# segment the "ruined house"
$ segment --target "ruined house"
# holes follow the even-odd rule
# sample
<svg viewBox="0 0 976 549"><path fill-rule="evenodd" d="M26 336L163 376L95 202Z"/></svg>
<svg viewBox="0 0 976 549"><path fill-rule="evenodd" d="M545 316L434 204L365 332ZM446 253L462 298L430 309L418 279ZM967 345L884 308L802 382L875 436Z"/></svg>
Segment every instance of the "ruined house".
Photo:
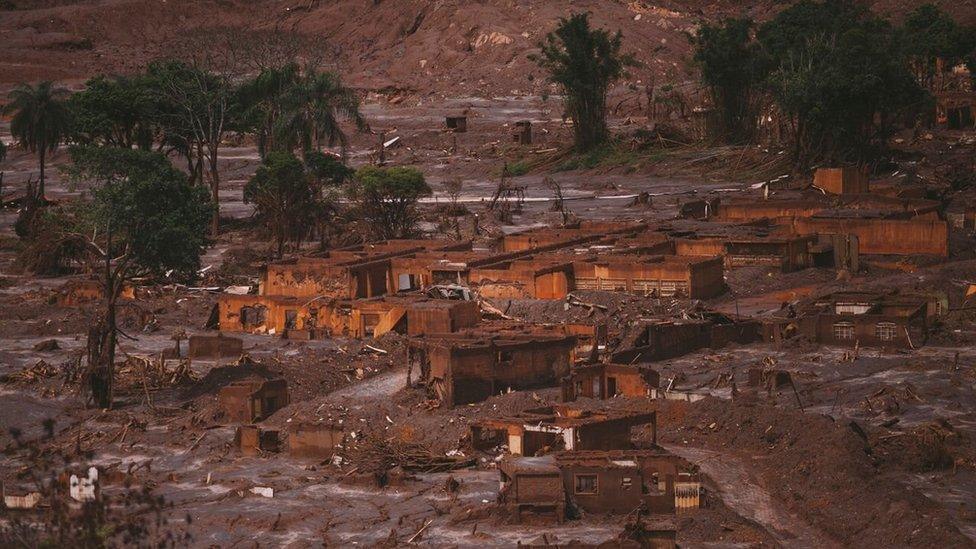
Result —
<svg viewBox="0 0 976 549"><path fill-rule="evenodd" d="M562 299L575 288L573 264L562 261L542 258L533 258L499 262L471 269L468 278L469 283L478 289L480 295L489 298L512 299L526 298L545 299Z"/></svg>
<svg viewBox="0 0 976 549"><path fill-rule="evenodd" d="M501 417L476 421L470 424L472 446L477 450L491 450L505 445L512 455L534 456L564 450L625 450L634 448L634 430L645 430L642 440L651 445L656 444L656 412L588 411L565 405L557 405L550 407L528 410L510 417Z"/></svg>
<svg viewBox="0 0 976 549"><path fill-rule="evenodd" d="M278 453L281 448L281 440L280 431L276 429L265 429L255 425L240 425L235 432L235 444L244 456L255 456L263 452Z"/></svg>
<svg viewBox="0 0 976 549"><path fill-rule="evenodd" d="M454 334L426 334L426 338L411 340L408 345L408 365L411 375L416 371L419 383L426 386L430 395L448 406L478 402L510 390L522 390L556 386L559 379L568 374L577 338L550 332L513 331L499 332L469 330Z"/></svg>
<svg viewBox="0 0 976 549"><path fill-rule="evenodd" d="M544 517L560 524L566 517L566 497L563 486L562 473L552 456L538 457L506 458L499 463L498 468L501 479L501 487L498 500L517 524L529 517Z"/></svg>
<svg viewBox="0 0 976 549"><path fill-rule="evenodd" d="M648 225L639 223L601 222L585 221L574 228L554 228L546 227L527 230L503 236L498 244L501 252L537 251L535 252L557 249L563 249L603 240L609 237L616 237L633 236L646 230Z"/></svg>
<svg viewBox="0 0 976 549"><path fill-rule="evenodd" d="M765 337L773 342L798 335L808 337L820 343L833 345L912 348L924 345L927 339L930 319L937 314L939 300L918 295L883 294L875 292L837 292L811 301L796 308L795 317L768 319L764 328Z"/></svg>
<svg viewBox="0 0 976 549"><path fill-rule="evenodd" d="M447 128L455 133L465 133L467 130L467 116L447 116L445 119L445 123Z"/></svg>
<svg viewBox="0 0 976 549"><path fill-rule="evenodd" d="M499 467L501 485L499 500L501 505L521 515L538 512L558 513L558 499L553 485L556 469L561 477L566 513L577 516L582 513L627 515L639 508L652 515L670 515L700 507L701 487L699 475L692 464L662 450L632 450L627 451L588 451L566 452L540 457L511 457Z"/></svg>
<svg viewBox="0 0 976 549"><path fill-rule="evenodd" d="M74 307L86 303L103 299L104 294L102 284L99 280L74 278L67 281L57 290L57 305L61 307ZM124 300L130 300L135 298L135 287L129 284L125 284L119 297Z"/></svg>
<svg viewBox="0 0 976 549"><path fill-rule="evenodd" d="M945 220L926 218L888 218L883 215L864 212L837 211L822 211L808 218L796 218L791 221L790 229L799 234L854 235L858 238L860 254L891 255L928 255L940 257L948 257L948 225Z"/></svg>
<svg viewBox="0 0 976 549"><path fill-rule="evenodd" d="M974 116L974 106L976 106L976 93L964 90L948 90L935 93L936 105L936 123L938 127L948 130L971 130L976 129L976 116Z"/></svg>
<svg viewBox="0 0 976 549"><path fill-rule="evenodd" d="M722 258L715 257L642 256L636 259L623 256L609 256L573 262L575 287L582 290L600 290L619 291L664 297L679 297L697 299L706 299L720 295L726 291Z"/></svg>
<svg viewBox="0 0 976 549"><path fill-rule="evenodd" d="M522 120L515 123L515 128L516 130L513 134L513 141L520 145L532 145L532 139L531 120Z"/></svg>
<svg viewBox="0 0 976 549"><path fill-rule="evenodd" d="M674 514L699 507L701 488L700 479L693 465L681 458L661 450L631 450L627 451L611 451L565 452L555 455L555 460L561 470L570 508L589 513L612 514L628 514L641 505L651 514Z"/></svg>
<svg viewBox="0 0 976 549"><path fill-rule="evenodd" d="M218 406L225 420L230 423L255 423L265 419L281 408L288 405L289 399L286 379L281 378L268 380L245 380L234 382L221 388L218 394Z"/></svg>
<svg viewBox="0 0 976 549"><path fill-rule="evenodd" d="M752 343L762 339L763 328L761 322L750 320L735 320L721 313L707 312L699 319L663 320L646 322L638 332L629 348L615 353L612 358L613 362L627 364L664 360L681 356L703 348L718 349L731 343L744 344Z"/></svg>
<svg viewBox="0 0 976 549"><path fill-rule="evenodd" d="M778 268L783 272L790 272L807 268L813 266L817 237L813 235L770 234L768 230L755 227L747 227L737 226L703 232L690 232L684 233L674 239L675 254L682 256L723 256L725 269L730 269L743 266L758 265Z"/></svg>
<svg viewBox="0 0 976 549"><path fill-rule="evenodd" d="M314 339L331 336L357 337L375 337L390 331L417 336L429 332L451 332L474 326L480 321L480 311L476 302L425 298L421 297L405 298L388 297L356 300L339 300L275 296L222 294L218 300L218 326L222 331L267 334L282 334L295 339Z"/></svg>
<svg viewBox="0 0 976 549"><path fill-rule="evenodd" d="M739 222L772 221L784 234L801 235L855 235L858 239L861 254L891 255L932 255L946 258L948 254L948 224L942 219L941 203L932 200L914 199L868 194L829 196L802 193L769 200L754 199L722 200L716 199L709 201L709 215L718 221Z"/></svg>
<svg viewBox="0 0 976 549"><path fill-rule="evenodd" d="M437 251L470 250L470 241L422 240L389 240L343 248L314 256L268 264L261 286L261 294L266 296L313 297L325 297L339 299L352 299L376 297L393 293L395 287L391 265L392 259L418 253Z"/></svg>
<svg viewBox="0 0 976 549"><path fill-rule="evenodd" d="M660 374L650 367L630 364L613 364L600 363L574 367L569 375L562 382L562 401L569 402L581 398L608 399L616 396L631 397L655 397L660 384Z"/></svg>

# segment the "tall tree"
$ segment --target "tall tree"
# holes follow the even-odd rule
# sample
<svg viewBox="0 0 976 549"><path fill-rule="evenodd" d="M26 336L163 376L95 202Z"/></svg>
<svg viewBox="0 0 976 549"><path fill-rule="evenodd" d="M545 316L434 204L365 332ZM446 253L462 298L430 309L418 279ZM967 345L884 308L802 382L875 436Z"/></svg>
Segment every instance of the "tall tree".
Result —
<svg viewBox="0 0 976 549"><path fill-rule="evenodd" d="M195 150L198 162L206 164L212 201L218 207L213 209L211 224L211 235L216 237L219 230L219 190L220 186L219 153L224 137L231 129L235 114L234 89L227 76L179 61L170 61L153 64L150 71L158 85L162 100L172 109L170 122L188 152ZM202 165L196 168L203 172Z"/></svg>
<svg viewBox="0 0 976 549"><path fill-rule="evenodd" d="M924 95L908 69L907 61L890 24L872 13L862 5L840 0L815 1L803 0L783 11L759 29L758 38L764 53L773 63L766 85L773 98L792 126L795 160L802 168L820 160L832 163L864 163L874 157L890 132L892 119L922 104Z"/></svg>
<svg viewBox="0 0 976 549"><path fill-rule="evenodd" d="M432 192L423 175L418 169L405 167L383 168L367 166L359 169L347 189L347 193L357 206L361 217L369 223L375 237L383 239L405 238L414 234L418 220L416 206L420 198L429 196Z"/></svg>
<svg viewBox="0 0 976 549"><path fill-rule="evenodd" d="M289 62L284 65L264 68L253 78L244 82L237 90L237 100L242 107L242 124L246 130L255 134L259 155L263 160L270 150L277 150L275 138L278 134L279 120L283 113L285 95L298 83L300 68L296 62Z"/></svg>
<svg viewBox="0 0 976 549"><path fill-rule="evenodd" d="M321 195L311 176L307 173L305 165L290 152L276 151L269 153L253 177L249 180L244 189L244 201L255 205L257 217L270 233L275 243L276 256L280 259L284 256L285 243L290 242L300 242L309 236L323 207Z"/></svg>
<svg viewBox="0 0 976 549"><path fill-rule="evenodd" d="M39 182L37 190L37 197L43 200L45 193L45 167L47 154L56 151L70 129L70 115L65 102L67 90L55 86L52 82L46 81L34 86L26 84L17 87L9 95L10 101L3 112L8 115L12 114L10 130L20 146L38 155L39 167Z"/></svg>
<svg viewBox="0 0 976 549"><path fill-rule="evenodd" d="M88 339L88 381L95 404L103 408L111 408L113 397L114 361L117 338L116 308L118 299L125 284L138 277L170 275L179 279L192 280L199 269L202 250L208 243L206 228L214 207L203 187L189 184L185 175L177 169L160 153L128 149L92 147L76 147L71 150L73 176L99 182L91 203L71 210L65 222L59 224L62 240L74 240L84 251L84 257L100 275L106 306L101 320L90 328Z"/></svg>
<svg viewBox="0 0 976 549"><path fill-rule="evenodd" d="M323 72L308 64L303 68L293 61L279 67L265 68L253 78L242 84L236 94L242 107L244 126L256 135L259 152L263 159L270 150L298 151L304 156L306 152L321 149L325 143L329 146L340 145L344 157L348 139L341 126L342 120L350 120L360 131L369 129L360 111L360 100L355 91L344 86L336 73Z"/></svg>
<svg viewBox="0 0 976 549"><path fill-rule="evenodd" d="M753 137L756 129L760 105L763 95L762 85L767 71L767 65L751 35L753 21L746 19L729 19L715 25L704 24L692 40L695 47L694 60L701 72L701 78L712 98L714 118L712 127L720 133L716 137L725 142L736 144L748 143Z"/></svg>
<svg viewBox="0 0 976 549"><path fill-rule="evenodd" d="M287 91L283 99L283 115L279 122L278 131L281 140L288 148L300 150L303 155L306 151L321 150L324 143L330 146L340 145L343 157L345 157L348 140L340 125L341 119L349 119L360 132L369 128L360 111L360 100L355 91L344 86L337 74L329 72L320 72L310 67L306 67L302 74Z"/></svg>
<svg viewBox="0 0 976 549"><path fill-rule="evenodd" d="M561 19L555 31L548 34L543 42L539 43L540 54L529 56L549 73L549 81L557 85L565 96L565 114L573 119L576 148L581 151L590 150L603 142L608 138L606 101L609 87L625 75L625 67L637 65L632 55L621 53L622 35L619 31L613 35L602 29L591 29L587 13L578 13Z"/></svg>
<svg viewBox="0 0 976 549"><path fill-rule="evenodd" d="M926 89L934 89L939 61L943 63L946 70L958 64L969 60L976 45L976 33L973 28L960 25L950 16L932 4L923 4L908 15L899 31L899 37L909 57L912 70L919 84Z"/></svg>

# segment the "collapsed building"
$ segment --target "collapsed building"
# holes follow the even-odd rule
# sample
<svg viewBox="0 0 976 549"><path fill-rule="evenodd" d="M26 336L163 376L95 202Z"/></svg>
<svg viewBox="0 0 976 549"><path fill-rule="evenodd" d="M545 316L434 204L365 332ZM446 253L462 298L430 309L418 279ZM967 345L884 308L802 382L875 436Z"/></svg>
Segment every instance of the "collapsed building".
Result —
<svg viewBox="0 0 976 549"><path fill-rule="evenodd" d="M499 502L517 522L533 516L549 517L561 522L565 516L578 516L584 513L625 515L640 509L651 515L671 515L699 507L701 500L701 482L695 467L683 459L660 449L617 451L569 451L538 457L510 457L503 459L499 466L501 485Z"/></svg>
<svg viewBox="0 0 976 549"><path fill-rule="evenodd" d="M762 340L763 326L761 322L753 320L736 320L726 315L715 312L704 312L699 318L655 320L645 322L636 333L630 345L612 355L612 362L624 364L665 360L678 357L704 348L715 349L721 348L729 344L747 344Z"/></svg>
<svg viewBox="0 0 976 549"><path fill-rule="evenodd" d="M238 427L235 436L235 444L243 455L254 456L263 452L278 453L285 449L291 457L323 460L331 458L341 446L347 435L341 425L329 423L298 422L290 423L284 432L277 428L272 428L256 425L242 425Z"/></svg>
<svg viewBox="0 0 976 549"><path fill-rule="evenodd" d="M211 324L223 331L282 335L302 340L328 336L368 337L394 331L410 335L454 332L475 326L481 318L476 304L453 302L471 299L447 300L431 291L443 287L469 288L483 298L512 299L563 299L577 289L613 290L664 297L711 298L725 292L723 260L702 255L675 256L673 243L664 235L647 231L647 225L620 223L586 223L575 229L537 229L500 238L494 249L474 249L470 241L418 240L394 240L350 247L268 265L256 294L221 294Z"/></svg>
<svg viewBox="0 0 976 549"><path fill-rule="evenodd" d="M408 342L408 383L414 372L418 373L417 383L425 387L430 397L449 407L482 401L492 396L515 390L524 390L556 386L561 378L567 374L575 359L576 337L553 330L468 330L453 334L428 334L422 339L413 339Z"/></svg>
<svg viewBox="0 0 976 549"><path fill-rule="evenodd" d="M189 337L187 357L193 360L210 360L217 361L224 358L239 358L243 353L243 340L239 338L225 336L221 332L214 336L208 335L193 335Z"/></svg>
<svg viewBox="0 0 976 549"><path fill-rule="evenodd" d="M476 302L438 299L385 297L357 300L322 300L285 296L237 295L223 294L218 301L218 321L220 329L225 331L267 334L280 334L293 339L313 339L332 336L355 337L376 337L391 331L412 335L419 335L430 332L451 332L474 326L480 321L480 310Z"/></svg>
<svg viewBox="0 0 976 549"><path fill-rule="evenodd" d="M884 294L876 292L837 292L807 302L787 313L787 318L773 318L765 320L763 329L765 338L770 341L779 341L797 336L803 336L823 344L851 346L914 348L925 345L931 320L940 313L941 301L936 298L917 295Z"/></svg>
<svg viewBox="0 0 976 549"><path fill-rule="evenodd" d="M477 421L470 424L471 443L475 450L489 450L504 447L513 455L534 456L564 450L627 450L635 447L634 429L643 430L646 444L655 445L657 438L656 412L645 413L583 410L564 405L555 405L548 407L528 410L510 417L499 417Z"/></svg>
<svg viewBox="0 0 976 549"><path fill-rule="evenodd" d="M656 398L660 382L660 373L648 366L624 364L597 363L574 367L569 375L562 382L562 401L569 402L582 398L589 398L605 400L616 396Z"/></svg>
<svg viewBox="0 0 976 549"><path fill-rule="evenodd" d="M682 209L684 216L730 223L770 222L780 234L797 235L852 235L857 237L860 253L871 255L928 255L943 257L948 256L948 223L942 218L941 203L930 200L859 193L826 196L822 194L783 192L783 196L772 199L716 199L699 201Z"/></svg>

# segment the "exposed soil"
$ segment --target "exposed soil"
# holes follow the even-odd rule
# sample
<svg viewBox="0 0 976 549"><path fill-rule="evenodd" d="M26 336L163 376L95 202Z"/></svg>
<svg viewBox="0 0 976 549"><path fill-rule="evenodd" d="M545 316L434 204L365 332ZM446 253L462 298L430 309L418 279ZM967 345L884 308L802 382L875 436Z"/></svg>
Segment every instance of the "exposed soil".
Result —
<svg viewBox="0 0 976 549"><path fill-rule="evenodd" d="M41 456L65 454L74 467L97 463L108 476L151 487L170 504L168 527L192 533L194 546L271 545L403 545L428 523L418 541L433 546L514 545L547 536L596 544L617 538L623 518L589 517L559 525L509 525L493 511L498 489L497 454L471 450L468 422L557 403L558 388L508 393L467 407L439 408L417 389L406 388L405 342L396 335L366 342L337 338L306 342L244 334L245 359L194 363L178 375L178 360L156 370L144 365L175 345L172 335L213 333L203 328L218 295L208 286L255 285L272 247L254 226L241 190L260 162L254 145L236 141L221 148L221 234L202 262L208 268L197 289L160 282L139 288L136 300L123 306L117 405L110 412L88 408L78 375L86 331L101 305L58 306L57 290L73 276L37 277L19 268L14 208L0 209L0 401L0 480L18 488ZM646 86L689 82L687 30L728 13L766 19L782 2L484 0L480 2L381 1L97 0L83 2L12 0L17 9L0 12L0 91L22 81L52 78L73 88L100 71L133 72L203 28L229 27L244 41L266 29L293 29L328 41L349 83L363 90L365 113L374 130L401 137L402 146L386 151L390 164L420 167L436 192L423 204L426 235L444 236L445 180L462 179L460 231L482 243L501 234L560 221L543 178L557 178L573 219L644 221L689 229L699 223L675 219L681 203L698 196L759 196L749 186L777 175L776 152L745 148L718 152L697 146L639 150L627 162L564 170L570 128L562 121L559 101L526 55L557 19L572 10L591 10L596 25L623 30L626 48L649 61L613 91L611 128L626 140L646 124ZM701 547L971 547L976 541L976 311L959 296L976 277L973 231L953 230L947 262L905 257L897 265L866 262L863 271L840 277L834 269L813 268L791 273L756 266L726 270L729 293L704 303L587 291L573 293L583 306L562 301L497 300L492 304L523 323L595 322L611 328L611 349L626 341L636 321L712 308L734 317L762 317L804 297L843 289L948 288L954 307L934 326L926 346L910 351L837 349L801 340L700 351L653 365L674 391L709 395L697 403L619 399L579 402L584 407L659 411L659 438L666 447L700 466L707 489L706 507L677 517L679 545ZM336 423L357 436L331 460L298 460L281 453L243 457L234 445L235 428L220 415L215 392L228 383L253 376L286 378L292 402L262 423L265 428L285 428L294 422ZM951 167L971 163L976 139L935 132L931 139L900 141L914 173L941 189ZM370 455L378 441L392 440L443 457L476 460L473 466L448 473L408 474ZM485 210L504 165L519 162L531 167L512 181L526 187L526 202L504 214ZM4 199L17 194L37 168L32 155L12 148L4 169ZM52 157L48 198L65 201L86 195L88 183L68 184L56 169L67 161L62 150ZM747 369L771 365L789 372L795 385L769 390L748 387ZM379 135L352 133L351 162L356 167L371 161ZM529 148L511 145L512 124L531 119L536 142ZM468 133L444 132L444 115L464 112L469 118ZM902 0L878 0L873 7L896 16L916 4ZM964 209L973 199L971 190L945 197L948 211ZM939 3L966 21L976 16L966 3ZM653 196L651 206L632 206L641 191ZM450 476L461 483L456 494L443 489ZM253 487L274 488L271 499L254 494ZM115 479L105 486L110 495L125 491ZM0 139L11 142L8 124L0 120ZM739 158L766 171L741 168ZM309 242L296 254L317 249Z"/></svg>

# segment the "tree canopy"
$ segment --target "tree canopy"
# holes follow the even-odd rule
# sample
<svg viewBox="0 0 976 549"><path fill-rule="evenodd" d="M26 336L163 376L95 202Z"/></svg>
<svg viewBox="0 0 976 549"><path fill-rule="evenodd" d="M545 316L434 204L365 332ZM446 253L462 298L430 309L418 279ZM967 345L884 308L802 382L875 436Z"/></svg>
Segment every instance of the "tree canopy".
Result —
<svg viewBox="0 0 976 549"><path fill-rule="evenodd" d="M191 185L184 174L178 170L160 153L131 149L80 146L71 148L74 176L96 181L99 186L94 189L91 203L78 203L73 208L63 210L64 218L37 237L40 242L53 237L59 242L73 242L100 276L106 301L104 317L90 326L88 338L88 370L85 375L93 400L100 408L112 407L117 333L116 304L125 282L135 277L168 275L183 280L193 280L199 271L201 253L209 241L206 230L214 205L210 202L207 190L199 185Z"/></svg>
<svg viewBox="0 0 976 549"><path fill-rule="evenodd" d="M92 202L80 221L90 229L90 241L102 254L114 258L113 272L120 278L152 275L161 276L167 273L176 278L192 281L200 267L200 255L209 241L205 230L214 206L204 188L189 184L184 173L177 169L160 153L129 149L79 146L71 148L70 152L74 165L72 175L99 182L93 193Z"/></svg>
<svg viewBox="0 0 976 549"><path fill-rule="evenodd" d="M360 100L355 91L343 85L339 76L335 72L321 71L312 65L302 66L295 61L279 66L267 67L238 87L236 95L243 111L242 125L256 135L260 154L263 158L270 150L297 151L304 155L309 151L320 150L323 145L340 145L344 154L348 139L341 126L341 120L350 120L359 131L369 128L360 111Z"/></svg>
<svg viewBox="0 0 976 549"><path fill-rule="evenodd" d="M268 154L254 176L249 180L244 189L244 201L255 205L257 218L270 232L276 244L276 252L278 259L284 255L285 242L300 242L315 229L317 217L325 211L321 193L302 161L289 152L274 151Z"/></svg>
<svg viewBox="0 0 976 549"><path fill-rule="evenodd" d="M136 146L145 150L151 149L157 132L158 116L157 110L158 100L150 79L143 74L130 77L120 76L111 77L99 76L87 81L85 89L72 95L68 103L72 116L72 139L79 144L100 144L114 147L129 148Z"/></svg>
<svg viewBox="0 0 976 549"><path fill-rule="evenodd" d="M717 26L704 25L692 40L703 83L709 88L718 117L722 139L735 143L747 142L758 124L758 102L773 104L791 131L796 165L807 166L818 162L841 163L864 163L875 157L892 130L895 120L910 119L925 103L924 80L915 77L909 67L913 52L943 51L941 46L924 47L926 32L898 29L860 4L843 0L800 0L754 31L751 20L728 20ZM923 29L946 24L926 7L925 17L915 16L914 28ZM906 45L904 38L909 35L916 37ZM919 23L920 19L942 23Z"/></svg>
<svg viewBox="0 0 976 549"><path fill-rule="evenodd" d="M549 72L549 81L557 85L565 96L565 115L572 118L574 123L575 147L581 151L588 151L605 141L609 137L606 123L606 102L608 90L612 84L624 76L626 67L637 64L631 55L622 53L622 35L619 31L613 35L606 30L590 28L588 13L577 13L562 19L554 31L549 33L539 45L540 53L531 57L541 67Z"/></svg>
<svg viewBox="0 0 976 549"><path fill-rule="evenodd" d="M375 236L382 239L405 238L411 236L415 230L418 219L416 205L419 199L433 193L420 170L408 167L383 168L372 166L366 166L357 171L347 190L348 195L357 205L363 218L369 222Z"/></svg>
<svg viewBox="0 0 976 549"><path fill-rule="evenodd" d="M762 84L768 71L768 64L751 35L754 25L750 19L729 19L717 25L704 24L692 41L695 46L694 60L701 72L702 80L710 91L717 116L713 122L719 134L718 138L727 142L740 144L749 142L753 136L762 93Z"/></svg>

